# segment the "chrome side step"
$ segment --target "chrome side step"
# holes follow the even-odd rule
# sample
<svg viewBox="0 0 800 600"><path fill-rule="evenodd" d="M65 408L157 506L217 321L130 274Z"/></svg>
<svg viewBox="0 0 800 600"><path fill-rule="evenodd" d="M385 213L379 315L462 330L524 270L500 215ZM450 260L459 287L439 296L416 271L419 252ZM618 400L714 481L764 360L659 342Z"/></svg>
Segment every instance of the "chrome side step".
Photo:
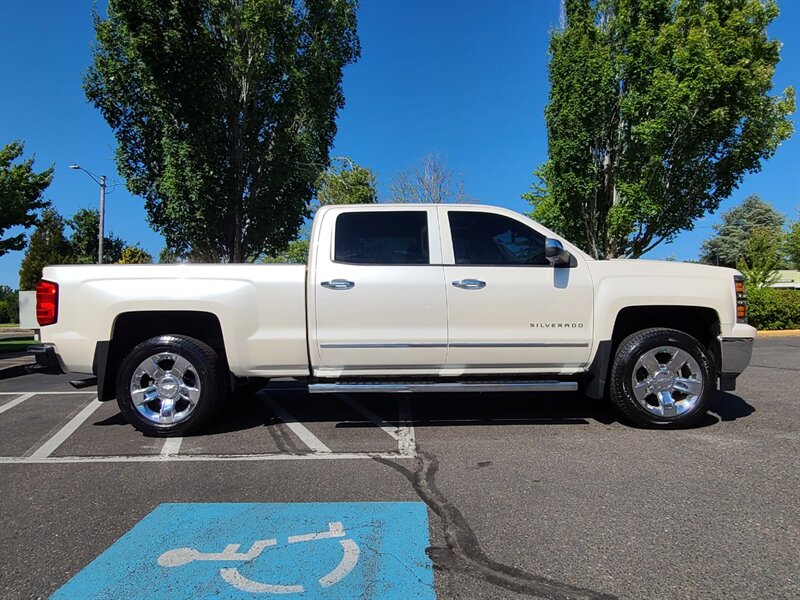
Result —
<svg viewBox="0 0 800 600"><path fill-rule="evenodd" d="M445 392L565 392L578 390L578 383L573 381L539 380L524 381L518 380L504 381L420 382L397 382L387 381L323 383L308 384L309 393L420 393Z"/></svg>

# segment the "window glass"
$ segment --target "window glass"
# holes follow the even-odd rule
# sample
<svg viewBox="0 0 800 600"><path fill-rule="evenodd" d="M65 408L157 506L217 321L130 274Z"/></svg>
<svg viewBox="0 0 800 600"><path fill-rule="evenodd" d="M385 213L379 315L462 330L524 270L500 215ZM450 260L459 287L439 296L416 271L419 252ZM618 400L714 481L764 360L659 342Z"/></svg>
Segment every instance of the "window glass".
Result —
<svg viewBox="0 0 800 600"><path fill-rule="evenodd" d="M545 255L545 236L515 220L501 215L469 211L449 211L448 213L456 264L483 265L548 265Z"/></svg>
<svg viewBox="0 0 800 600"><path fill-rule="evenodd" d="M426 211L376 211L344 213L338 216L336 223L334 261L362 264L429 264L429 256L427 216Z"/></svg>

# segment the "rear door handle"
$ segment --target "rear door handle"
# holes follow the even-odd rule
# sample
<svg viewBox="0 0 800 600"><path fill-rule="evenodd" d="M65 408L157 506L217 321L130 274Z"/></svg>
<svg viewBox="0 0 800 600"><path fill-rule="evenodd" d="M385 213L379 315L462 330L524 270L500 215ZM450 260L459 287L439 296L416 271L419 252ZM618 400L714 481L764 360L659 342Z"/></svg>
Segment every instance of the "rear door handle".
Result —
<svg viewBox="0 0 800 600"><path fill-rule="evenodd" d="M321 282L321 285L326 288L331 289L341 290L350 289L354 287L356 283L343 279L333 279L333 280Z"/></svg>
<svg viewBox="0 0 800 600"><path fill-rule="evenodd" d="M452 285L459 288L466 289L482 289L486 287L486 282L481 280L473 279L464 279L452 281Z"/></svg>

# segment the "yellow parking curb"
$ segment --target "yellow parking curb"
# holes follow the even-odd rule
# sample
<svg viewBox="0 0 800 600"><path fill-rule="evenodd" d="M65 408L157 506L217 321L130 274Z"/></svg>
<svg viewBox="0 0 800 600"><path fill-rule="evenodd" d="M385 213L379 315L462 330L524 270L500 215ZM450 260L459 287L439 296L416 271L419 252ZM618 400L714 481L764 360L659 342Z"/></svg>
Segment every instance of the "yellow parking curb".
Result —
<svg viewBox="0 0 800 600"><path fill-rule="evenodd" d="M792 330L784 330L764 331L760 330L756 333L758 337L779 337L800 336L800 329L794 329Z"/></svg>

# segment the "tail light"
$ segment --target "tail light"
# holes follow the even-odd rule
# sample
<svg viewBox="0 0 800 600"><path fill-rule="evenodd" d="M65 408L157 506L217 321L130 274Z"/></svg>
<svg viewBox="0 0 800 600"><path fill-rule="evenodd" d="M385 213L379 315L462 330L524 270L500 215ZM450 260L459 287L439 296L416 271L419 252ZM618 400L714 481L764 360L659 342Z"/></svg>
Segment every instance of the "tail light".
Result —
<svg viewBox="0 0 800 600"><path fill-rule="evenodd" d="M738 275L734 277L737 308L737 323L748 323L748 300L746 292L745 281L744 277Z"/></svg>
<svg viewBox="0 0 800 600"><path fill-rule="evenodd" d="M36 312L37 320L40 326L44 326L53 324L57 322L58 312L58 284L50 281L42 280L36 285Z"/></svg>

